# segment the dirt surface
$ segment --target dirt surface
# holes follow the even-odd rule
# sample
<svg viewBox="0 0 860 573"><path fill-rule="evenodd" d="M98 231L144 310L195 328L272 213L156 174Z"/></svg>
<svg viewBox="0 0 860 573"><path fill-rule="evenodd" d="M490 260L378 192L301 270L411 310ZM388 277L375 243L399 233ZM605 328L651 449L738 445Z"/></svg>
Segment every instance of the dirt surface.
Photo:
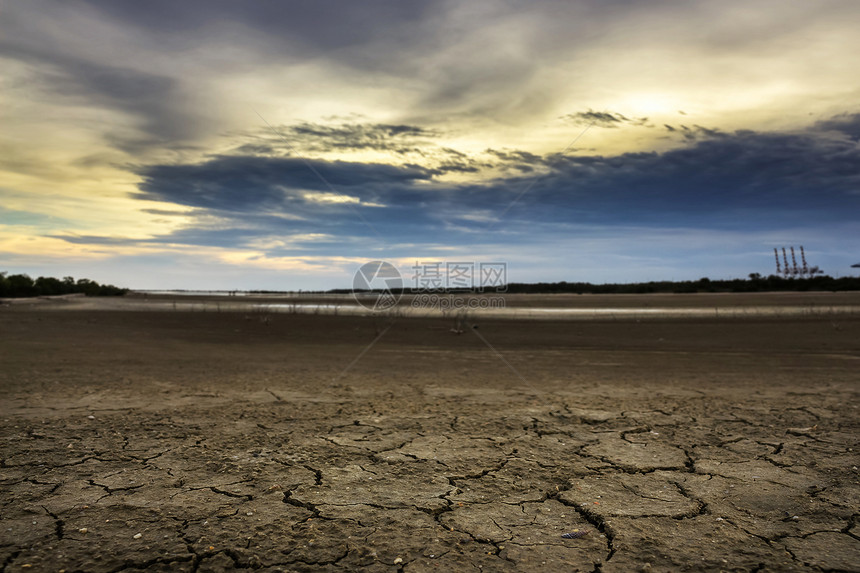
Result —
<svg viewBox="0 0 860 573"><path fill-rule="evenodd" d="M860 571L860 460L857 453L860 376L860 317L817 315L801 318L557 322L491 321L456 336L442 319L401 319L392 323L363 317L226 313L45 311L43 305L0 308L0 420L2 424L0 565L3 571L216 571L241 567L269 571Z"/></svg>

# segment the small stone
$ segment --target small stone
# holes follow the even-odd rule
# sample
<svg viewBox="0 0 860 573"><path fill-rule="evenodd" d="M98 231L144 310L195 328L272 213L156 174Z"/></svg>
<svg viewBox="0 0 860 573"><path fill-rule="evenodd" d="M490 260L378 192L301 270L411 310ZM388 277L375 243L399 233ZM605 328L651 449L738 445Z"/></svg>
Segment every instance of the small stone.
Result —
<svg viewBox="0 0 860 573"><path fill-rule="evenodd" d="M398 557L393 560L393 564L397 565L403 562L403 559L400 557Z"/></svg>
<svg viewBox="0 0 860 573"><path fill-rule="evenodd" d="M86 534L88 532L88 528L84 527L85 528L79 528L78 531L80 533Z"/></svg>
<svg viewBox="0 0 860 573"><path fill-rule="evenodd" d="M140 539L142 536L142 534L140 533L138 533L133 536L134 539Z"/></svg>
<svg viewBox="0 0 860 573"><path fill-rule="evenodd" d="M247 512L246 513L247 516L252 516L253 514L253 512L251 511L249 511Z"/></svg>
<svg viewBox="0 0 860 573"><path fill-rule="evenodd" d="M87 418L91 420L94 420L95 418L96 417L92 415L88 415Z"/></svg>

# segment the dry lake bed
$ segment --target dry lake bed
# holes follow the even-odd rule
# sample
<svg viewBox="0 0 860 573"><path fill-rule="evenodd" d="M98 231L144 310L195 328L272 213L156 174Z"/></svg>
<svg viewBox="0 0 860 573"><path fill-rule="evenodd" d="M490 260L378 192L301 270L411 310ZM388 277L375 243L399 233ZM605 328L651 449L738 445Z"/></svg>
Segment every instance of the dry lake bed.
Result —
<svg viewBox="0 0 860 573"><path fill-rule="evenodd" d="M0 566L3 571L215 571L241 569L268 571L860 571L860 312L859 294L509 298L513 307L715 308L714 315L622 312L576 321L548 313L544 320L470 316L459 326L450 316L390 317L278 312L230 306L140 308L140 299L17 304L0 307L0 508ZM738 311L766 307L776 312Z"/></svg>

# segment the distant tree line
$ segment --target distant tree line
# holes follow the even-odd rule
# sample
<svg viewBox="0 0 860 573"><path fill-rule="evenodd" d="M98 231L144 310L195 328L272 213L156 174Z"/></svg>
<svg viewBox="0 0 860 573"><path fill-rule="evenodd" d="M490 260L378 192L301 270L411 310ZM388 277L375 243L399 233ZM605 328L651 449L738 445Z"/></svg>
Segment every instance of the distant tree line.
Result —
<svg viewBox="0 0 860 573"><path fill-rule="evenodd" d="M775 275L765 277L757 273L751 273L748 279L711 280L707 277L692 281L657 281L633 283L617 283L595 284L586 282L524 283L508 283L502 292L513 293L548 294L559 293L582 294L621 294L727 292L756 292L851 291L860 290L860 277L845 277L835 278L825 275L803 278L785 278ZM332 289L327 291L304 291L308 294L349 294L355 292L382 292L378 289L373 290L361 289ZM476 289L441 289L437 292L460 293L481 292L492 294L497 292L494 286L480 291ZM422 294L428 291L405 286L401 291L405 294ZM251 291L263 293L275 293L278 291Z"/></svg>
<svg viewBox="0 0 860 573"><path fill-rule="evenodd" d="M620 294L724 292L742 293L747 292L810 291L849 291L860 290L860 277L846 277L834 278L826 275L822 275L806 278L785 278L775 275L765 277L757 273L753 273L746 279L712 280L708 278L703 278L693 281L660 281L636 283L611 284L595 284L584 282L531 283L509 283L506 291L510 293L535 293Z"/></svg>
<svg viewBox="0 0 860 573"><path fill-rule="evenodd" d="M14 298L21 297L52 296L81 293L87 296L121 296L127 293L128 289L120 288L112 285L102 284L89 279L80 279L76 280L70 276L60 279L49 277L39 277L35 280L25 274L18 274L10 275L6 272L0 272L0 297Z"/></svg>
<svg viewBox="0 0 860 573"><path fill-rule="evenodd" d="M763 276L757 273L752 273L745 279L713 280L706 277L691 281L659 281L632 283L618 283L596 284L585 282L525 283L508 283L503 291L509 293L522 293L621 294L725 292L759 292L846 291L860 290L860 277L845 277L835 278L825 275L800 278L785 278L777 275ZM348 294L352 292L381 292L365 290L333 289L328 291L306 291L310 293ZM462 293L477 292L477 289L441 289L440 292L453 293ZM401 290L406 294L421 294L427 292L416 288L406 287ZM480 291L490 294L497 292L493 286Z"/></svg>

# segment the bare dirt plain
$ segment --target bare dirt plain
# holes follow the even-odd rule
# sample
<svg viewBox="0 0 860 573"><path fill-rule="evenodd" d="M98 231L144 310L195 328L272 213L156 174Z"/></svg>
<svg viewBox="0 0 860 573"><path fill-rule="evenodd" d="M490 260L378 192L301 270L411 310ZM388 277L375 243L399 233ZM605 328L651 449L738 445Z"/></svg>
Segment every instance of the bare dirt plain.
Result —
<svg viewBox="0 0 860 573"><path fill-rule="evenodd" d="M860 317L817 313L799 317L561 321L486 321L458 336L449 333L450 319L414 318L387 323L361 317L212 312L50 311L45 305L0 307L0 422L2 426L0 563L3 571L215 571L246 568L267 571L860 571L860 460L857 453L860 376ZM565 540L563 533L587 531L583 537Z"/></svg>

